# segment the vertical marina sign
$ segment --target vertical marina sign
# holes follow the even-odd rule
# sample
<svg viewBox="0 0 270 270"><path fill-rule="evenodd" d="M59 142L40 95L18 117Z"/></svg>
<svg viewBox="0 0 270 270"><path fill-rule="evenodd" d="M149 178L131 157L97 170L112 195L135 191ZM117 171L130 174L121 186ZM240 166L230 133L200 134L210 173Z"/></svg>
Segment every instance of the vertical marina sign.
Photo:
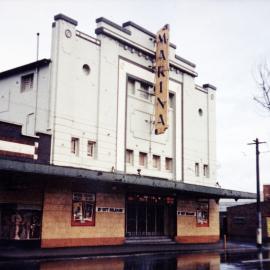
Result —
<svg viewBox="0 0 270 270"><path fill-rule="evenodd" d="M158 135L164 133L168 127L168 109L169 89L168 91L169 83L169 26L168 24L158 31L156 38L156 49L155 82L155 134Z"/></svg>

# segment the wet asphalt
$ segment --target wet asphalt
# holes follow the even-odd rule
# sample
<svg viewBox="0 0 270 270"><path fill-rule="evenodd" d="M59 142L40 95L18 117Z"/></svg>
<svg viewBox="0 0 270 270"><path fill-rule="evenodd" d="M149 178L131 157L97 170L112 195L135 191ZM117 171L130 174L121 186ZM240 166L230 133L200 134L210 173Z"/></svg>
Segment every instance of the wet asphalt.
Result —
<svg viewBox="0 0 270 270"><path fill-rule="evenodd" d="M252 251L242 252L232 252L220 253L215 251L202 253L201 252L181 254L177 253L128 255L122 256L100 256L88 258L86 257L70 259L61 259L21 260L0 261L0 270L18 270L16 269L31 270L91 270L113 269L120 270L160 270L164 269L173 270L223 270L250 269L270 270L270 251L265 250L262 252L256 252Z"/></svg>

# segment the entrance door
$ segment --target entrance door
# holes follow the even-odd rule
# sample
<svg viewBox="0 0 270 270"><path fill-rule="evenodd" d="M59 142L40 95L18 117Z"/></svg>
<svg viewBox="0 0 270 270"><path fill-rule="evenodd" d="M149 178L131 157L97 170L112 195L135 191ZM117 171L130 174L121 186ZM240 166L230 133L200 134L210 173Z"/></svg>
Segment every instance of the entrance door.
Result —
<svg viewBox="0 0 270 270"><path fill-rule="evenodd" d="M126 237L135 236L139 237L146 236L173 236L175 235L176 213L175 199L171 197L166 197L147 195L136 194L132 194L127 196L126 213Z"/></svg>

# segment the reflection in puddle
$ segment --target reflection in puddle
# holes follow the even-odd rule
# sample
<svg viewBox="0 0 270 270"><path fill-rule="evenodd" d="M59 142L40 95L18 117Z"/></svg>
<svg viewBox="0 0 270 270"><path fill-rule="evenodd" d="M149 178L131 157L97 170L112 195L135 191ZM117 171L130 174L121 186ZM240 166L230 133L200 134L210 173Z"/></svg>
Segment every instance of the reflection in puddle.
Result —
<svg viewBox="0 0 270 270"><path fill-rule="evenodd" d="M194 270L219 270L220 268L220 256L219 254L211 253L206 253L202 254L190 254L178 255L177 258L177 270L183 269Z"/></svg>
<svg viewBox="0 0 270 270"><path fill-rule="evenodd" d="M63 261L40 262L40 270L90 270L107 270L105 269L112 270L110 269L119 270L133 270L137 269L144 270L157 270L161 269L172 270L184 269L193 270L220 270L220 255L211 253L212 254L194 254L172 255L154 255L150 256L148 255L141 256L131 256L107 259L87 259Z"/></svg>
<svg viewBox="0 0 270 270"><path fill-rule="evenodd" d="M82 259L66 261L61 261L41 262L40 265L40 270L93 270L120 270L124 269L124 262L122 258L115 258L111 259L110 258L106 259Z"/></svg>
<svg viewBox="0 0 270 270"><path fill-rule="evenodd" d="M242 269L263 270L270 270L270 262L268 251L262 254L258 253L246 253L242 252L238 253L229 253L220 255L219 253L204 253L182 254L167 254L145 255L133 255L117 257L82 258L53 261L28 261L0 262L0 270L16 270L20 269L27 270L94 270L175 270L238 270Z"/></svg>

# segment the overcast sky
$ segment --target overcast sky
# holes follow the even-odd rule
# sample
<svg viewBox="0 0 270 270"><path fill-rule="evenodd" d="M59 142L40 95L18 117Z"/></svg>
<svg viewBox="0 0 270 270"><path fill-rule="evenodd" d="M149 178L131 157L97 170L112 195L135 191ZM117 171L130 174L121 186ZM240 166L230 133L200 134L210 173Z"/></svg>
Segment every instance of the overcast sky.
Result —
<svg viewBox="0 0 270 270"><path fill-rule="evenodd" d="M199 74L195 82L199 84L210 83L217 87L217 163L218 180L222 187L239 190L255 192L255 147L246 145L257 137L269 143L261 146L261 167L261 183L270 185L270 113L266 112L252 100L257 90L253 77L258 63L270 58L270 33L269 29L270 21L270 1L237 1L223 0L211 1L179 0L153 1L131 0L82 0L70 1L62 0L30 1L0 0L0 27L1 39L0 62L0 72L21 65L34 61L36 56L36 32L40 32L40 58L50 58L51 26L53 16L59 13L63 13L77 20L79 30L94 36L96 18L103 16L119 24L130 20L153 32L157 31L164 24L169 23L171 31L171 42L177 45L177 54L195 63Z"/></svg>

